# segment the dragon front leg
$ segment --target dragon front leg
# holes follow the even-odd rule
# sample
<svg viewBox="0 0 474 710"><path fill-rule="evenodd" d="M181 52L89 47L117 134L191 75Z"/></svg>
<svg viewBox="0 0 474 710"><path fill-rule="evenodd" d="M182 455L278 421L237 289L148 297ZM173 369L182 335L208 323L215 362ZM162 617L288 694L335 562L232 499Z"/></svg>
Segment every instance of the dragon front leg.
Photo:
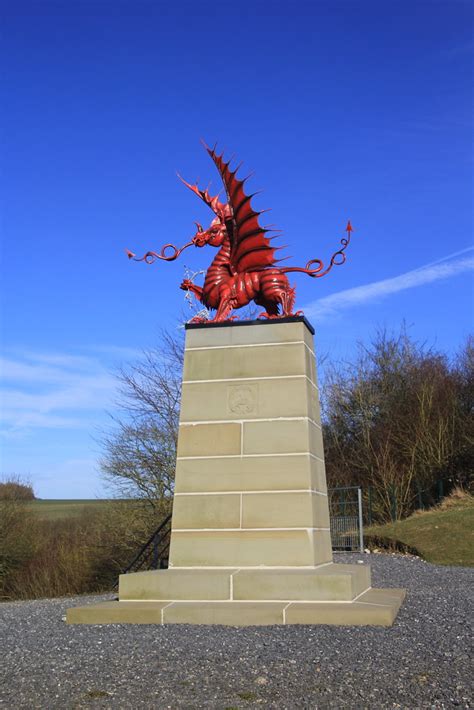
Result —
<svg viewBox="0 0 474 710"><path fill-rule="evenodd" d="M192 292L198 301L202 303L203 292L203 288L196 285L189 279L184 279L180 285L180 288L183 290Z"/></svg>
<svg viewBox="0 0 474 710"><path fill-rule="evenodd" d="M227 320L231 320L234 318L227 318L237 305L236 299L231 297L230 289L226 288L222 290L225 292L221 291L219 304L217 310L215 317L211 320L214 322L221 322Z"/></svg>

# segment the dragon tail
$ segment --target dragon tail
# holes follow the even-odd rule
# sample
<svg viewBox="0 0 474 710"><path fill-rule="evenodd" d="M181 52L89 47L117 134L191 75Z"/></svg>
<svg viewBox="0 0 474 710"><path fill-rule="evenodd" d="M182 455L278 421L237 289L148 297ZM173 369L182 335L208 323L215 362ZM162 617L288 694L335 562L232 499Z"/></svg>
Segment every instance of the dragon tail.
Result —
<svg viewBox="0 0 474 710"><path fill-rule="evenodd" d="M310 260L305 267L285 267L281 268L281 273L291 273L298 272L305 273L314 278L320 278L329 273L334 266L338 266L344 264L346 260L345 250L350 243L352 228L350 221L349 221L346 228L347 238L340 239L342 247L332 255L328 266L324 269L324 263L319 259Z"/></svg>

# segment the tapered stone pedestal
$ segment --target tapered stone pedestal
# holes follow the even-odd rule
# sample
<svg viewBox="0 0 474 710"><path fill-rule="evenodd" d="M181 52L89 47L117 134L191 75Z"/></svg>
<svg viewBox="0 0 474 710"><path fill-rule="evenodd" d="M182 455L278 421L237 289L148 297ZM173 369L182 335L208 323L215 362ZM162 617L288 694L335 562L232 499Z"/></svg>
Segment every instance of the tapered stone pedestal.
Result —
<svg viewBox="0 0 474 710"><path fill-rule="evenodd" d="M372 590L369 566L333 564L329 526L329 514L312 329L302 316L274 321L198 325L187 327L169 569L121 575L119 583L119 601L67 610L68 623L178 623L248 625L275 624L392 624L404 596L404 589Z"/></svg>

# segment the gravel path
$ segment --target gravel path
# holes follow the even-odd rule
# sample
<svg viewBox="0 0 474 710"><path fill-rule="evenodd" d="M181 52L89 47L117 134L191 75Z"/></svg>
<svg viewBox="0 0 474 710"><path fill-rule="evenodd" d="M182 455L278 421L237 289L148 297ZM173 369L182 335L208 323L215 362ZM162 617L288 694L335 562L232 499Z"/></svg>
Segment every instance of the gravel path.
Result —
<svg viewBox="0 0 474 710"><path fill-rule="evenodd" d="M416 558L393 555L340 555L336 561L352 562L359 560L372 564L373 586L407 587L408 595L393 628L308 626L236 628L200 626L67 626L62 619L67 607L99 599L88 597L0 604L0 707L13 708L170 708L234 710L261 706L268 708L432 708L471 707L473 693L470 662L470 627L473 569L432 566Z"/></svg>

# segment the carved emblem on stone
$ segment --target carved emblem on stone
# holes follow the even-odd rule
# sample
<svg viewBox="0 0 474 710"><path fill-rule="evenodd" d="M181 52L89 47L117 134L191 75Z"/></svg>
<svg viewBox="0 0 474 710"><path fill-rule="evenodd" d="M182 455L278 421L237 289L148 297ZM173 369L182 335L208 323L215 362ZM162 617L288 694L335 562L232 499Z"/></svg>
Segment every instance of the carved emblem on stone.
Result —
<svg viewBox="0 0 474 710"><path fill-rule="evenodd" d="M257 385L243 385L241 386L231 386L228 390L228 408L231 413L242 415L248 415L256 412L257 406Z"/></svg>

